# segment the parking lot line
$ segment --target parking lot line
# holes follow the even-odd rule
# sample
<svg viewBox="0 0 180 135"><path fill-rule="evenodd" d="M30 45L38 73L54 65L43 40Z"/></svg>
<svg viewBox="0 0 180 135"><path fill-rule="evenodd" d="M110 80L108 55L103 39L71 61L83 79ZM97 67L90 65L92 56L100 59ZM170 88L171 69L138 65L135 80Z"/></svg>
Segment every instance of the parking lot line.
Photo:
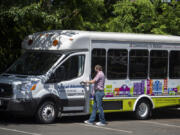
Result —
<svg viewBox="0 0 180 135"><path fill-rule="evenodd" d="M170 124L164 123L155 122L147 121L140 121L143 123L155 124L156 125L165 126L177 128L180 128L180 126Z"/></svg>
<svg viewBox="0 0 180 135"><path fill-rule="evenodd" d="M122 130L110 128L106 127L104 127L100 126L102 127L93 125L83 124L78 124L80 125L90 127L98 128L108 130L119 132L122 132L132 134L133 132L132 131Z"/></svg>
<svg viewBox="0 0 180 135"><path fill-rule="evenodd" d="M6 128L0 127L0 130L4 130L9 131L20 133L32 135L42 135L37 133L32 133L24 131L13 129Z"/></svg>

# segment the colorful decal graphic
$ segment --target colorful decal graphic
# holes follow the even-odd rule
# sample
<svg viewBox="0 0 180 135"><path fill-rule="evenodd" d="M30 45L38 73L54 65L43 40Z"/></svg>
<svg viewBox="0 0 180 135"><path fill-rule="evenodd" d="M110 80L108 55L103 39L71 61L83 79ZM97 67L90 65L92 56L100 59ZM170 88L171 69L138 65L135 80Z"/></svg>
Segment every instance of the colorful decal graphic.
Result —
<svg viewBox="0 0 180 135"><path fill-rule="evenodd" d="M153 91L154 95L158 96L156 95L162 95L162 83L161 82L157 80L157 82L156 80L153 84Z"/></svg>
<svg viewBox="0 0 180 135"><path fill-rule="evenodd" d="M151 80L147 80L147 90L146 94L149 95L154 95L153 92L153 81Z"/></svg>
<svg viewBox="0 0 180 135"><path fill-rule="evenodd" d="M112 85L106 85L105 92L105 97L113 97L113 94Z"/></svg>
<svg viewBox="0 0 180 135"><path fill-rule="evenodd" d="M138 96L144 94L146 94L152 96L158 96L165 95L163 96L174 95L180 95L180 85L173 87L170 86L175 86L173 85L177 83L171 84L171 81L169 85L170 85L168 88L168 79L160 80L151 80L147 79L149 80L143 80L139 82L135 82L122 84L119 88L117 87L113 88L113 85L106 85L105 92L105 96L108 97L118 97L129 96L127 97L134 96Z"/></svg>
<svg viewBox="0 0 180 135"><path fill-rule="evenodd" d="M147 80L147 93L146 94L150 95L150 80Z"/></svg>
<svg viewBox="0 0 180 135"><path fill-rule="evenodd" d="M133 96L133 94L134 88L132 86L130 89L130 95Z"/></svg>
<svg viewBox="0 0 180 135"><path fill-rule="evenodd" d="M168 95L168 80L166 78L164 81L164 88L163 95Z"/></svg>
<svg viewBox="0 0 180 135"><path fill-rule="evenodd" d="M177 92L178 95L180 95L180 85L178 85L177 88L178 91Z"/></svg>
<svg viewBox="0 0 180 135"><path fill-rule="evenodd" d="M120 89L119 88L115 88L114 91L114 96L119 96L120 94Z"/></svg>
<svg viewBox="0 0 180 135"><path fill-rule="evenodd" d="M125 84L121 86L120 90L120 94L118 95L123 96L129 96L130 94L130 88L126 85Z"/></svg>
<svg viewBox="0 0 180 135"><path fill-rule="evenodd" d="M150 80L150 95L154 95L153 92L153 80Z"/></svg>
<svg viewBox="0 0 180 135"><path fill-rule="evenodd" d="M133 95L139 95L144 94L145 88L145 81L141 81L140 83L136 82L138 83L134 83L134 88Z"/></svg>
<svg viewBox="0 0 180 135"><path fill-rule="evenodd" d="M177 88L168 88L168 94L171 95L176 95L177 92Z"/></svg>

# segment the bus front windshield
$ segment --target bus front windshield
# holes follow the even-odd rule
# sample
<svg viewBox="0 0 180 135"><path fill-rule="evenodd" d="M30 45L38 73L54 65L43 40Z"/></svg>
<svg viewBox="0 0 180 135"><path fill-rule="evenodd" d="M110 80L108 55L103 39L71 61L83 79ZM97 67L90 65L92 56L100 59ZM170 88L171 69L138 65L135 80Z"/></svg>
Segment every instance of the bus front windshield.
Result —
<svg viewBox="0 0 180 135"><path fill-rule="evenodd" d="M42 75L46 73L55 63L61 56L62 54L50 52L37 51L27 51L6 71L6 73L11 74L28 75Z"/></svg>

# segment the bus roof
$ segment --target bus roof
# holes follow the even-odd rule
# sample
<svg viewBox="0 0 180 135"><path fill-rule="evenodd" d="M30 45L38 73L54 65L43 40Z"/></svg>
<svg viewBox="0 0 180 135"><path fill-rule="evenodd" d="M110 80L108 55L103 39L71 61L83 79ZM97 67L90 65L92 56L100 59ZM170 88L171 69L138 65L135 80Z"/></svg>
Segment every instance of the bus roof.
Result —
<svg viewBox="0 0 180 135"><path fill-rule="evenodd" d="M122 33L108 32L95 32L85 31L65 30L51 30L53 31L48 31L35 33L26 37L23 41L22 43L22 47L23 49L40 50L55 50L74 49L89 49L89 44L91 40L97 40L110 41L129 42L137 42L160 43L175 44L179 44L180 46L180 36L161 35L141 34Z"/></svg>

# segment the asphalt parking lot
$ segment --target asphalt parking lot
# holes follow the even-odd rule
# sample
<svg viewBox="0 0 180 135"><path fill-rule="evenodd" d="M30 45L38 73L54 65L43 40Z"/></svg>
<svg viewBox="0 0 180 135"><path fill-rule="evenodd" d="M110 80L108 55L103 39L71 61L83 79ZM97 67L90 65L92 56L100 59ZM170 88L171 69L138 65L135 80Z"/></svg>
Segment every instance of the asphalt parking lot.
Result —
<svg viewBox="0 0 180 135"><path fill-rule="evenodd" d="M103 127L98 127L93 125L89 125L83 124L83 121L87 119L88 117L89 116L64 117L61 119L57 119L55 123L53 124L48 124L46 125L42 124L38 124L31 118L21 117L23 118L17 118L14 116L2 114L0 116L0 135L56 135L179 135L180 133L180 110L169 109L166 109L162 110L157 110L153 111L153 115L151 119L142 121L133 119L132 115L134 114L130 113L116 113L106 114L106 118L108 123L107 126Z"/></svg>

